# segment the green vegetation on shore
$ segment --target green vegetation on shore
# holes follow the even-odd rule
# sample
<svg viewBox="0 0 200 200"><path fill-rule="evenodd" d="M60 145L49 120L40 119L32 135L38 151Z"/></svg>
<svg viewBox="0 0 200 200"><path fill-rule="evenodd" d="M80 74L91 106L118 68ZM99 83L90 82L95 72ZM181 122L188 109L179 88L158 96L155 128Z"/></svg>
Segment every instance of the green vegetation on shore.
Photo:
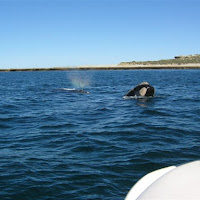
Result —
<svg viewBox="0 0 200 200"><path fill-rule="evenodd" d="M154 61L136 61L126 62L122 62L118 65L171 65L176 64L174 65L189 64L200 64L200 54L194 54L196 55L179 56L175 56L174 59L170 59Z"/></svg>

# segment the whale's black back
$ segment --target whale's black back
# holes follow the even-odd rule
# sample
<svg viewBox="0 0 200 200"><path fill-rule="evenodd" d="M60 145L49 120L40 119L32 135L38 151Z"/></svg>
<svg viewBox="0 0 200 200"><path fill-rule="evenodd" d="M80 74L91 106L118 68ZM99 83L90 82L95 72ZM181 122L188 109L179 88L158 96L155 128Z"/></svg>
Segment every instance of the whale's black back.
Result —
<svg viewBox="0 0 200 200"><path fill-rule="evenodd" d="M147 92L146 92L145 96L154 96L155 91L154 87L150 86L151 87L147 88Z"/></svg>
<svg viewBox="0 0 200 200"><path fill-rule="evenodd" d="M146 88L147 90L146 94L144 95L148 97L149 96L153 96L155 91L154 88L155 87L153 87L148 84L142 84L140 85L139 85L129 91L125 96L139 96L139 92L142 88Z"/></svg>

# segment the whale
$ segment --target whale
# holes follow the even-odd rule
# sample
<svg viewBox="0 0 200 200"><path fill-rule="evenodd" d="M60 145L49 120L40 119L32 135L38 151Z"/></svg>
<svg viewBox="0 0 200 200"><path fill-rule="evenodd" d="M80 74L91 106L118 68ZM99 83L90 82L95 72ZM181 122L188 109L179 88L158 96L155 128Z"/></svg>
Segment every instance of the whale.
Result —
<svg viewBox="0 0 200 200"><path fill-rule="evenodd" d="M82 89L68 88L61 88L58 90L62 90L66 92L76 93L80 93L89 94L89 92Z"/></svg>
<svg viewBox="0 0 200 200"><path fill-rule="evenodd" d="M143 82L139 84L138 85L127 92L128 93L124 95L123 98L130 98L145 97L153 97L155 93L155 90L153 86L152 86L147 82Z"/></svg>

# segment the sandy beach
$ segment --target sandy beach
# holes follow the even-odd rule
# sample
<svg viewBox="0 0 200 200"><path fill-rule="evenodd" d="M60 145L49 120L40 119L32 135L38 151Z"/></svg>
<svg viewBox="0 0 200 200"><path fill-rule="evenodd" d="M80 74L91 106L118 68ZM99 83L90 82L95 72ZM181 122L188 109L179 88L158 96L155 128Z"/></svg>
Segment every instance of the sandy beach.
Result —
<svg viewBox="0 0 200 200"><path fill-rule="evenodd" d="M156 69L194 69L200 69L200 64L198 63L196 64L193 63L189 64L176 64L158 65L149 65L151 64L143 65L129 65L131 64L125 65L88 65L69 67L61 67L43 68L20 68L16 69L12 68L8 69L0 69L0 72L4 72L23 71L50 71L57 70L61 71L76 70L142 70L147 69L151 70Z"/></svg>

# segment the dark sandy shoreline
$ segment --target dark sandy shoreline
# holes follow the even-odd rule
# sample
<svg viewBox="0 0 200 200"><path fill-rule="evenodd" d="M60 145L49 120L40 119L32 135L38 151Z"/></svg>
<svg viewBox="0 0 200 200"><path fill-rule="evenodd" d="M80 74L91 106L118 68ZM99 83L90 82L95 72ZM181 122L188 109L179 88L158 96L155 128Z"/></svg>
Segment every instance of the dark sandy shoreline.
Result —
<svg viewBox="0 0 200 200"><path fill-rule="evenodd" d="M4 69L0 69L0 72L6 72L25 71L61 71L80 70L143 70L150 69L148 70L159 69L200 69L200 65L199 63L197 64L179 64L161 65L101 65L85 66L67 67L61 67L43 68L16 68Z"/></svg>

